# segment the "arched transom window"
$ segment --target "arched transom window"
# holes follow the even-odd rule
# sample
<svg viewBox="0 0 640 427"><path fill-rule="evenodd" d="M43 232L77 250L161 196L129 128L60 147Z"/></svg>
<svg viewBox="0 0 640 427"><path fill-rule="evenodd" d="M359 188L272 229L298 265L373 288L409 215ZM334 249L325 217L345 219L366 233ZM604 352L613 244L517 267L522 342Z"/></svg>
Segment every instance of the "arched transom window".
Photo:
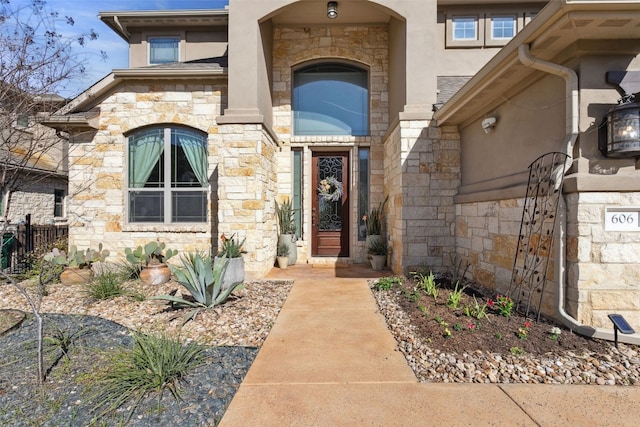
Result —
<svg viewBox="0 0 640 427"><path fill-rule="evenodd" d="M369 105L368 74L365 69L342 63L320 63L303 67L294 72L293 91L294 135L344 135L363 136L369 134Z"/></svg>
<svg viewBox="0 0 640 427"><path fill-rule="evenodd" d="M197 223L206 222L208 177L207 160L207 135L198 131L182 127L154 127L135 132L128 137L128 213L129 223Z"/></svg>

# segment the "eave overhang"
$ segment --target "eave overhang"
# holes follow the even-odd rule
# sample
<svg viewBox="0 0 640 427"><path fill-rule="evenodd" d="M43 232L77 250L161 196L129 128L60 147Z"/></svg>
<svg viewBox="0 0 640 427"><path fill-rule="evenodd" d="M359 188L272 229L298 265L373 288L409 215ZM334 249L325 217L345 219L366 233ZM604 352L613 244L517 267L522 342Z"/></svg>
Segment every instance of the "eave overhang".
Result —
<svg viewBox="0 0 640 427"><path fill-rule="evenodd" d="M616 1L559 0L551 2L519 33L452 97L434 113L433 117L439 125L454 125L465 126L479 119L505 101L505 97L509 97L518 93L543 76L543 74L525 66L518 60L518 47L523 44L529 44L531 53L534 57L548 61L568 61L575 52L583 45L591 51L599 49L604 54L611 47L610 42L616 40L616 51L627 50L631 54L640 52L638 37L640 33L640 0Z"/></svg>
<svg viewBox="0 0 640 427"><path fill-rule="evenodd" d="M123 11L101 12L98 15L99 19L103 22L122 38L129 43L132 28L154 28L161 27L166 28L177 27L184 28L201 26L210 27L228 26L229 19L228 18L229 12L225 9L220 9L214 10L209 9L205 10L173 10L151 11Z"/></svg>

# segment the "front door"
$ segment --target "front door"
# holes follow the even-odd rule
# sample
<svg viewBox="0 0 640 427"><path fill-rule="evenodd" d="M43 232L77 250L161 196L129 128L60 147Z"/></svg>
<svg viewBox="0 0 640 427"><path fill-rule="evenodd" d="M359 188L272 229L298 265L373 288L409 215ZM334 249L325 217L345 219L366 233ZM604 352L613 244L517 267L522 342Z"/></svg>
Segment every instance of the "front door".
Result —
<svg viewBox="0 0 640 427"><path fill-rule="evenodd" d="M312 219L312 256L330 256L349 257L349 215L348 202L349 180L348 172L349 158L349 153L331 153L317 152L313 154Z"/></svg>

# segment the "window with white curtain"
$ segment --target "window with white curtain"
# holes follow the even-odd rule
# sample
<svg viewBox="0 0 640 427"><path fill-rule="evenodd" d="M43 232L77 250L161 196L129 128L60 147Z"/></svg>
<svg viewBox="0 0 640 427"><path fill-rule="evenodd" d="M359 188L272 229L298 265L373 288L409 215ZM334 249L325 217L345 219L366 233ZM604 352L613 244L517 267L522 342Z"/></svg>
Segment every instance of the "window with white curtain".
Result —
<svg viewBox="0 0 640 427"><path fill-rule="evenodd" d="M128 218L131 223L196 223L207 222L207 198L208 178L207 155L207 135L203 132L181 127L154 127L135 132L128 137Z"/></svg>

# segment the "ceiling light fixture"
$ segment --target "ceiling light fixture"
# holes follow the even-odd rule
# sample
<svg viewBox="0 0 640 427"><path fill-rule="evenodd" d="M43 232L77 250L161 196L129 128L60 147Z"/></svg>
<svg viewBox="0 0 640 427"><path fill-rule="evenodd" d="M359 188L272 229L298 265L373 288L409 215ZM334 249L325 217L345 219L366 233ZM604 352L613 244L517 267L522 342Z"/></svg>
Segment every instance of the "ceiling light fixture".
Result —
<svg viewBox="0 0 640 427"><path fill-rule="evenodd" d="M327 16L329 19L333 19L337 18L338 14L337 7L338 7L338 3L334 1L331 1L327 3Z"/></svg>

